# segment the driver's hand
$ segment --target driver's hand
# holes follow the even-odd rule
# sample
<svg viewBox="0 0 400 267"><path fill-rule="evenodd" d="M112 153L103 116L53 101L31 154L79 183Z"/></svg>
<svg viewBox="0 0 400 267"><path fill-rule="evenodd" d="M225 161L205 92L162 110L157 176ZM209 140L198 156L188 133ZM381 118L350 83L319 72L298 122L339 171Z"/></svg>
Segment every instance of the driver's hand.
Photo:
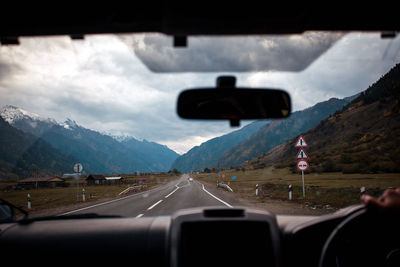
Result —
<svg viewBox="0 0 400 267"><path fill-rule="evenodd" d="M376 209L383 212L400 212L400 187L396 189L388 189L378 198L377 199L369 195L365 194L361 196L361 202L365 204L368 208L371 208Z"/></svg>

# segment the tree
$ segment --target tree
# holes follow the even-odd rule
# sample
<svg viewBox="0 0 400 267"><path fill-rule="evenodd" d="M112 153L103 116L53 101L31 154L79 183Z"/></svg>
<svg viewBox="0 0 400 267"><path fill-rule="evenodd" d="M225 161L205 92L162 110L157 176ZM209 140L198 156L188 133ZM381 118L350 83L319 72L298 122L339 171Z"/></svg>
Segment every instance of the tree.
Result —
<svg viewBox="0 0 400 267"><path fill-rule="evenodd" d="M327 159L322 163L322 167L324 172L333 172L337 171L335 164L332 160L328 158L329 159Z"/></svg>
<svg viewBox="0 0 400 267"><path fill-rule="evenodd" d="M176 175L180 174L180 171L177 169L175 168L171 171Z"/></svg>

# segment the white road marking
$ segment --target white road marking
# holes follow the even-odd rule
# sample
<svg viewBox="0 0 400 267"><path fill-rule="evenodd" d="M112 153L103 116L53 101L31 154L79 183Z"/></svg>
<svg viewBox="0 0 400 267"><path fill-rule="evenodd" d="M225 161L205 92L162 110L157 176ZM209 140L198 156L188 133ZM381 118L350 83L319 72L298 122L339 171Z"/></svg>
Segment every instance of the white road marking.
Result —
<svg viewBox="0 0 400 267"><path fill-rule="evenodd" d="M119 193L119 195L124 194L126 191L131 190L131 187L128 187L128 188Z"/></svg>
<svg viewBox="0 0 400 267"><path fill-rule="evenodd" d="M182 187L190 186L190 182L188 181L186 182L188 183L178 188L184 188Z"/></svg>
<svg viewBox="0 0 400 267"><path fill-rule="evenodd" d="M229 207L232 208L234 207L232 206L226 202L222 200L215 196L205 189L204 185L202 183L202 189L207 193L213 197L217 200Z"/></svg>
<svg viewBox="0 0 400 267"><path fill-rule="evenodd" d="M182 183L181 182L175 185L176 188L170 193L166 196L164 197L167 198L177 191L179 189L187 186L191 186L190 185L189 181L186 182L188 183L182 186L178 186L178 184Z"/></svg>
<svg viewBox="0 0 400 267"><path fill-rule="evenodd" d="M152 209L164 200L160 200L154 204L147 209L147 210L151 210Z"/></svg>
<svg viewBox="0 0 400 267"><path fill-rule="evenodd" d="M178 187L175 189L170 193L166 196L164 197L167 198L179 189L179 187Z"/></svg>
<svg viewBox="0 0 400 267"><path fill-rule="evenodd" d="M135 217L138 218L139 218L143 216L145 214L140 214Z"/></svg>
<svg viewBox="0 0 400 267"><path fill-rule="evenodd" d="M147 194L147 195L152 192L155 191L163 190L158 187L157 188L151 189L147 191L141 192L127 196L112 200L104 202L90 206L74 210L58 215L56 216L62 216L67 215L85 210L100 206L112 203L118 201L137 196Z"/></svg>
<svg viewBox="0 0 400 267"><path fill-rule="evenodd" d="M101 203L86 207L71 211L64 213L58 216L60 216L66 215L70 214L84 210L100 206L108 204L125 199L130 197L137 196L135 195L132 195L125 197L108 201Z"/></svg>

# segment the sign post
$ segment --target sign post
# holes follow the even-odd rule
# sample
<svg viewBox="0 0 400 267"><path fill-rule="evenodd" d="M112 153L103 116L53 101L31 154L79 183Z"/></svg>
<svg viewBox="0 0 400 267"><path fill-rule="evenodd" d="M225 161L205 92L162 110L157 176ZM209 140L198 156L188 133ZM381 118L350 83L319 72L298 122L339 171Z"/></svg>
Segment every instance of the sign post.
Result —
<svg viewBox="0 0 400 267"><path fill-rule="evenodd" d="M256 196L258 196L258 184L256 184Z"/></svg>
<svg viewBox="0 0 400 267"><path fill-rule="evenodd" d="M308 155L306 153L303 148L308 146L307 142L304 140L303 136L300 136L297 141L295 145L295 147L300 148L300 149L296 157L298 161L297 165L298 171L299 169L302 173L302 180L303 194L303 198L305 198L305 188L304 175L304 171L308 169L309 165L306 159L308 159Z"/></svg>
<svg viewBox="0 0 400 267"><path fill-rule="evenodd" d="M31 197L29 193L28 192L27 199L27 205L28 209L31 209Z"/></svg>
<svg viewBox="0 0 400 267"><path fill-rule="evenodd" d="M83 169L83 167L81 163L76 163L73 168L74 172L74 173L78 174L76 175L77 177L76 176L77 185L77 201L79 201L79 182L81 173Z"/></svg>
<svg viewBox="0 0 400 267"><path fill-rule="evenodd" d="M304 175L304 171L302 171L302 184L303 198L305 198L305 190Z"/></svg>
<svg viewBox="0 0 400 267"><path fill-rule="evenodd" d="M292 186L290 183L289 188L289 200L292 200Z"/></svg>
<svg viewBox="0 0 400 267"><path fill-rule="evenodd" d="M360 188L360 194L362 195L366 193L366 188L364 186Z"/></svg>
<svg viewBox="0 0 400 267"><path fill-rule="evenodd" d="M307 161L305 160L301 160L299 161L298 161L297 165L298 171L299 169L302 173L302 178L303 194L303 198L305 198L305 193L304 176L304 171L308 169L309 165Z"/></svg>

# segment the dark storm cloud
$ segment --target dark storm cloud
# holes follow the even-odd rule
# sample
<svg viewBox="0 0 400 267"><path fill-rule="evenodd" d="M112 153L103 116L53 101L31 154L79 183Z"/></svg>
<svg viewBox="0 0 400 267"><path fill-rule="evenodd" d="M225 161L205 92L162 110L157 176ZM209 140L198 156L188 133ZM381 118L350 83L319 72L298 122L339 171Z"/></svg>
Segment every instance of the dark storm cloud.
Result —
<svg viewBox="0 0 400 267"><path fill-rule="evenodd" d="M10 62L3 61L0 57L0 81L2 81L5 79L9 78L14 75L22 71L24 69L20 65L14 62L10 63Z"/></svg>
<svg viewBox="0 0 400 267"><path fill-rule="evenodd" d="M172 38L162 35L145 35L141 41L133 41L126 38L121 38L131 47L135 53L148 68L155 72L203 72L226 71L233 72L256 71L299 71L303 70L326 51L338 40L344 35L341 33L331 33L311 32L300 35L295 35L252 37L241 36L231 37L190 37L186 48L174 48L172 45Z"/></svg>

